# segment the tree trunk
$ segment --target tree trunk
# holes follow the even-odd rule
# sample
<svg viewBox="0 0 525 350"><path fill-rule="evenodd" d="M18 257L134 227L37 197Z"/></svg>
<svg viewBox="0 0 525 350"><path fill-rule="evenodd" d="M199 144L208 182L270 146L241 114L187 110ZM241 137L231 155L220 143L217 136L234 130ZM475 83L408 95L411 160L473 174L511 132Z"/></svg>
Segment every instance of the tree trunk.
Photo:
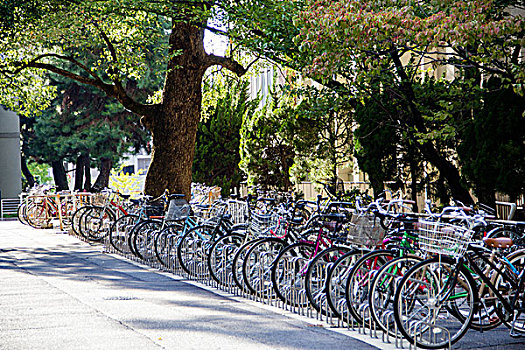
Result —
<svg viewBox="0 0 525 350"><path fill-rule="evenodd" d="M184 193L189 200L191 193L191 178L197 128L201 114L201 102L202 98L201 87L202 78L207 67L206 56L203 43L204 30L184 23L174 23L170 37L170 55L176 50L183 49L182 54L174 57L168 64L168 71L165 82L162 107L158 115L152 116L144 116L143 121L144 125L152 132L153 146L152 158L147 174L145 185L145 193L154 196L159 196L167 189L172 193Z"/></svg>
<svg viewBox="0 0 525 350"><path fill-rule="evenodd" d="M417 196L418 192L417 179L418 181L417 163L416 165L415 159L413 155L411 155L411 157L409 161L410 165L411 181L410 190L411 194L411 198L410 199L415 202L412 206L412 210L415 212L418 212ZM409 151L409 154L413 153Z"/></svg>
<svg viewBox="0 0 525 350"><path fill-rule="evenodd" d="M24 176L26 180L29 187L33 187L35 185L35 181L34 177L28 168L26 159L23 155L21 158L21 169Z"/></svg>
<svg viewBox="0 0 525 350"><path fill-rule="evenodd" d="M84 184L83 189L88 192L91 191L91 168L90 163L91 165L90 159L88 155L86 155L84 161Z"/></svg>
<svg viewBox="0 0 525 350"><path fill-rule="evenodd" d="M54 161L51 163L53 174L55 185L56 186L58 191L69 190L65 169L62 161L60 160L58 161Z"/></svg>
<svg viewBox="0 0 525 350"><path fill-rule="evenodd" d="M108 187L109 185L109 179L111 170L113 166L113 163L111 159L106 158L102 158L101 161L101 165L99 171L100 171L98 176L93 187L95 189L99 191L100 190Z"/></svg>
<svg viewBox="0 0 525 350"><path fill-rule="evenodd" d="M474 203L472 197L467 189L462 185L461 178L459 171L456 166L442 155L431 141L427 141L422 144L416 141L416 145L424 157L433 165L437 168L440 173L446 180L454 198L461 201L466 204ZM391 55L397 71L401 78L400 91L404 98L407 105L407 114L405 120L401 120L409 129L413 129L420 133L427 133L427 129L422 115L416 104L416 98L412 84L405 71L397 50L392 50Z"/></svg>
<svg viewBox="0 0 525 350"><path fill-rule="evenodd" d="M81 156L78 156L76 162L75 174L75 178L74 191L78 191L82 190L83 185L84 173L84 160L83 155L79 155Z"/></svg>
<svg viewBox="0 0 525 350"><path fill-rule="evenodd" d="M467 205L474 202L470 193L462 184L459 171L451 162L447 160L441 155L439 153L431 142L427 142L422 145L418 143L418 146L425 158L437 168L441 175L446 181L452 194L452 198L460 201Z"/></svg>

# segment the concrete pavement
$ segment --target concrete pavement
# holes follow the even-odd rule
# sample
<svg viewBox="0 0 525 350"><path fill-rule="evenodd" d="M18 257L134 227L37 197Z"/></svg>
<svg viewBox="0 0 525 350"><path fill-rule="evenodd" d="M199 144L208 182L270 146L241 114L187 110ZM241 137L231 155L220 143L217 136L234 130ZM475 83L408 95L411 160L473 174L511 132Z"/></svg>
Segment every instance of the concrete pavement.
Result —
<svg viewBox="0 0 525 350"><path fill-rule="evenodd" d="M204 290L185 280L159 273L101 252L101 248L84 243L73 237L50 230L35 230L13 222L0 222L0 349L243 349L375 349L371 345L311 324Z"/></svg>
<svg viewBox="0 0 525 350"><path fill-rule="evenodd" d="M36 230L11 221L0 223L0 349L205 349L365 349L394 349L391 345L383 344L379 341L370 341L354 332L334 330L322 325L317 321L287 314L283 311L203 288L188 280L133 263L112 255L103 253L101 246L84 243L74 237L51 230ZM510 339L507 329L503 328L481 334L470 331L457 346L462 349L525 349L525 339Z"/></svg>

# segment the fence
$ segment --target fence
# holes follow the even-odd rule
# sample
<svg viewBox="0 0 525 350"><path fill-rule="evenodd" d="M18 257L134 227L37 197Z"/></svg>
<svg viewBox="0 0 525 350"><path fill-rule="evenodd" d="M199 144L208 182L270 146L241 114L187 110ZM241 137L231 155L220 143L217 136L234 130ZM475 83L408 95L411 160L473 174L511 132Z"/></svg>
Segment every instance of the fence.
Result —
<svg viewBox="0 0 525 350"><path fill-rule="evenodd" d="M16 216L18 208L21 202L20 199L16 198L14 199L1 199L0 204L0 218L3 218L2 219L7 216L11 216L15 215Z"/></svg>
<svg viewBox="0 0 525 350"><path fill-rule="evenodd" d="M295 190L300 193L303 193L305 199L315 199L318 194L323 194L323 188L313 182L302 182L296 185ZM368 182L363 182L343 181L344 188L347 192L356 188L362 192L366 192L372 196L372 190ZM248 188L246 183L241 183L240 188L240 192L241 196L246 196L248 192Z"/></svg>

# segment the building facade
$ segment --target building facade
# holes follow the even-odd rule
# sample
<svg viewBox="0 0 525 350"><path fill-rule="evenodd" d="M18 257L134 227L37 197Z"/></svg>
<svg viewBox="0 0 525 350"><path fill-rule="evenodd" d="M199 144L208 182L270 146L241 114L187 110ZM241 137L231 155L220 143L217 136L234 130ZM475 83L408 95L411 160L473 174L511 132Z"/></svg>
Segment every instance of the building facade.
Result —
<svg viewBox="0 0 525 350"><path fill-rule="evenodd" d="M11 111L7 110L2 106L0 106L0 194L2 199L10 199L17 198L22 191L21 156L20 133L19 118L17 114Z"/></svg>

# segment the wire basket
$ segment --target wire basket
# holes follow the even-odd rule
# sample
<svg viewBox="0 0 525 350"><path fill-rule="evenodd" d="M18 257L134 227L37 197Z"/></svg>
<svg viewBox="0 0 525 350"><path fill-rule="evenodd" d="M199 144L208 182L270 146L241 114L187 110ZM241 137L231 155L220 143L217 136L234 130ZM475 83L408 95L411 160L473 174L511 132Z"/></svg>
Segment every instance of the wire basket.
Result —
<svg viewBox="0 0 525 350"><path fill-rule="evenodd" d="M376 246L382 243L386 232L384 228L380 224L380 220L373 214L366 213L366 214L353 215L350 223L344 225L345 231L347 231L347 243L352 244L368 246Z"/></svg>
<svg viewBox="0 0 525 350"><path fill-rule="evenodd" d="M248 206L246 202L242 201L231 200L229 201L228 202L228 207L227 211L231 216L231 222L234 224L240 224L245 223L248 217Z"/></svg>
<svg viewBox="0 0 525 350"><path fill-rule="evenodd" d="M224 215L228 207L226 202L220 201L215 201L210 207L206 209L201 211L200 213L196 213L197 216L201 216L207 223L214 224L218 223L220 220Z"/></svg>
<svg viewBox="0 0 525 350"><path fill-rule="evenodd" d="M421 250L434 254L445 255L457 258L463 256L475 232L467 227L455 225L448 223L422 220L417 223L419 235L418 243Z"/></svg>
<svg viewBox="0 0 525 350"><path fill-rule="evenodd" d="M187 218L191 213L191 207L187 201L183 198L170 199L168 209L166 216L166 220L170 221L181 220Z"/></svg>
<svg viewBox="0 0 525 350"><path fill-rule="evenodd" d="M252 213L250 217L249 229L253 233L258 234L262 234L266 233L270 229L276 232L278 228L280 221L280 216L276 214L263 215L254 213Z"/></svg>

